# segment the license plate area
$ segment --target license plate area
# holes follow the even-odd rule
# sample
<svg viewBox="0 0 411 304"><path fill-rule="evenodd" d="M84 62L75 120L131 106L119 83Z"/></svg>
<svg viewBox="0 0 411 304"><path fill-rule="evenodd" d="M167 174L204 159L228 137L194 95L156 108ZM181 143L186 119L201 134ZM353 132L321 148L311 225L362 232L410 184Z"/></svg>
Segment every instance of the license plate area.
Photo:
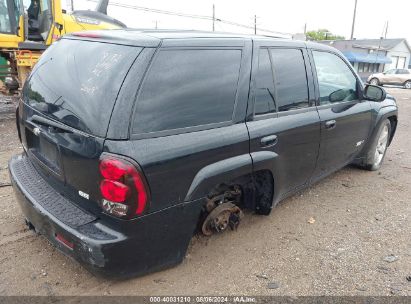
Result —
<svg viewBox="0 0 411 304"><path fill-rule="evenodd" d="M60 154L57 145L48 138L43 134L36 135L27 127L25 131L26 136L27 146L27 151L30 156L35 158L38 164L45 169L45 171L52 173L57 176L61 178Z"/></svg>

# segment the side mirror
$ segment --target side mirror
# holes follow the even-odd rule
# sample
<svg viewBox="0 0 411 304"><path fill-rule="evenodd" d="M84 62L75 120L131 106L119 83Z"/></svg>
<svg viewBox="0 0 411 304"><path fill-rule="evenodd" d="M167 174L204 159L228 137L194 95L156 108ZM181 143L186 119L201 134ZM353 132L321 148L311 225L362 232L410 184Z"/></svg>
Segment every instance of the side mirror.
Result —
<svg viewBox="0 0 411 304"><path fill-rule="evenodd" d="M365 99L373 101L380 102L386 99L386 92L383 88L373 85L369 85L369 84L365 86L364 91L364 95Z"/></svg>
<svg viewBox="0 0 411 304"><path fill-rule="evenodd" d="M336 102L343 101L347 96L347 90L341 89L340 89L333 92L329 95L329 101L332 102Z"/></svg>

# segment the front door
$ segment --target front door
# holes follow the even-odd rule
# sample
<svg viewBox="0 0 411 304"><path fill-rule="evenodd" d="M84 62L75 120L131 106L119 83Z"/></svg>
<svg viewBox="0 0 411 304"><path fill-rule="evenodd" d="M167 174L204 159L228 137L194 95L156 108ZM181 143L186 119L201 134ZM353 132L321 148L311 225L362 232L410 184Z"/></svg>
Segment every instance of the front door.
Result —
<svg viewBox="0 0 411 304"><path fill-rule="evenodd" d="M370 133L372 119L370 101L361 101L359 97L360 86L359 81L345 61L340 57L333 53L313 50L312 53L316 70L323 71L326 66L331 74L317 73L319 97L318 111L320 116L321 124L321 135L320 152L314 178L318 178L326 175L350 163L361 150Z"/></svg>
<svg viewBox="0 0 411 304"><path fill-rule="evenodd" d="M391 84L395 83L395 81L396 69L392 69L392 70L385 71L381 77L381 82L384 84Z"/></svg>
<svg viewBox="0 0 411 304"><path fill-rule="evenodd" d="M255 47L254 54L258 54L258 61L255 59L253 66L258 67L258 71L253 71L254 86L249 108L249 118L247 124L250 137L250 151L252 156L262 152L269 152L273 157L272 168L275 189L274 200L280 199L289 193L305 185L310 178L314 170L318 154L320 135L319 117L315 106L310 97L313 96L313 86L312 75L307 75L306 71L311 72L306 50L302 48L286 48L268 47L264 45Z"/></svg>

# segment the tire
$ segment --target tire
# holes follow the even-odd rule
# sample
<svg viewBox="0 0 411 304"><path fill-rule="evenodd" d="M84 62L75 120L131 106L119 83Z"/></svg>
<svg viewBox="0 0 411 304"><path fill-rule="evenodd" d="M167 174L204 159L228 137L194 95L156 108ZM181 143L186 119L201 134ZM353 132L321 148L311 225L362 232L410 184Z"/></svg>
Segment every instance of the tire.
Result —
<svg viewBox="0 0 411 304"><path fill-rule="evenodd" d="M407 89L411 89L411 81L409 80L410 81L406 81L404 85L404 88Z"/></svg>
<svg viewBox="0 0 411 304"><path fill-rule="evenodd" d="M370 84L372 85L376 85L379 86L380 84L379 80L377 79L379 78L373 78L370 80Z"/></svg>
<svg viewBox="0 0 411 304"><path fill-rule="evenodd" d="M374 171L379 170L383 162L389 142L391 131L391 123L387 118L380 126L376 135L366 154L366 158L363 165L363 168L370 171Z"/></svg>

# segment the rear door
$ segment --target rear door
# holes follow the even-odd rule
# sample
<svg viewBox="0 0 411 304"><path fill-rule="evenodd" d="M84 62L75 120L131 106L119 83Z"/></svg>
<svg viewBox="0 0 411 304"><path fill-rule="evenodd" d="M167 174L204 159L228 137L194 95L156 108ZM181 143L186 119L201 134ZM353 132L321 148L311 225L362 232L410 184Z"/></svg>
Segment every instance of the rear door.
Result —
<svg viewBox="0 0 411 304"><path fill-rule="evenodd" d="M407 80L411 79L411 77L410 72L406 69L398 69L395 76L396 76L396 83L400 84L404 84Z"/></svg>
<svg viewBox="0 0 411 304"><path fill-rule="evenodd" d="M321 142L318 163L315 173L314 178L319 178L328 174L350 163L361 150L370 133L372 119L370 102L365 100L361 101L360 96L361 85L360 81L349 66L347 62L338 55L328 51L312 50L313 63L317 70L321 70L325 65L333 73L330 76L317 72L317 80L316 84L319 92L318 105L317 106L321 121Z"/></svg>
<svg viewBox="0 0 411 304"><path fill-rule="evenodd" d="M252 93L249 102L247 127L250 135L250 147L251 155L264 151L272 153L274 160L273 165L275 192L274 201L305 185L310 178L314 170L318 154L320 135L319 117L314 102L313 80L306 50L303 44L296 43L295 46L285 47L278 43L256 42L254 46Z"/></svg>

